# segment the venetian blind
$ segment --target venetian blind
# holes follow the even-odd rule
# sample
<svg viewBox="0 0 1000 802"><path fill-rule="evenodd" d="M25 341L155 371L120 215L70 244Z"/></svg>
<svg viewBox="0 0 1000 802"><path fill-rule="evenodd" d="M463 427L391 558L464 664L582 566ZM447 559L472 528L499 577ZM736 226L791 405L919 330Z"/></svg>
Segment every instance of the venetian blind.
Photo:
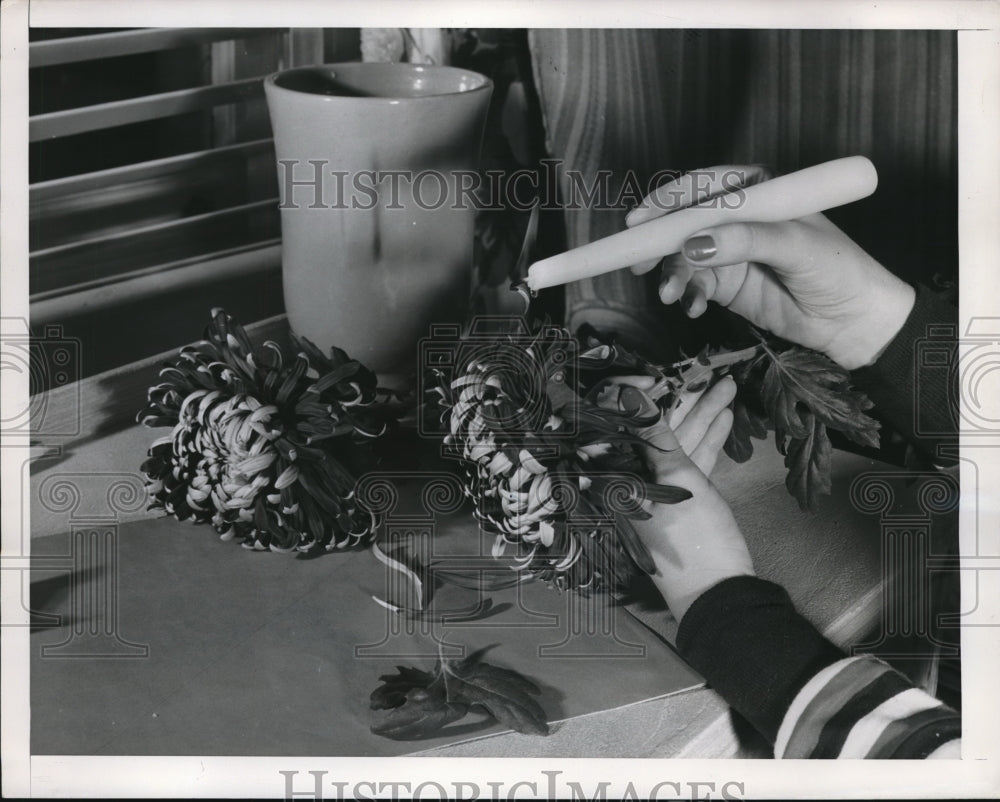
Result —
<svg viewBox="0 0 1000 802"><path fill-rule="evenodd" d="M285 67L357 58L357 30L201 28L74 30L34 29L31 33L29 64L30 280L31 323L35 332L53 324L80 341L80 375L90 375L198 338L212 306L221 305L246 322L281 313L280 231L273 147L262 83L263 76Z"/></svg>

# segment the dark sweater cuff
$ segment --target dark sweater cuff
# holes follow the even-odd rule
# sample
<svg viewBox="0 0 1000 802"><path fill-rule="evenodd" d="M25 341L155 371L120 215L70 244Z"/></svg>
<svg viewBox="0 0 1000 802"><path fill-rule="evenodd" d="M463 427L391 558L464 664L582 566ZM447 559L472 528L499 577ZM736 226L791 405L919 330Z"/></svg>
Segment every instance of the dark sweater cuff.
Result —
<svg viewBox="0 0 1000 802"><path fill-rule="evenodd" d="M845 656L796 611L786 591L777 584L753 576L741 576L724 580L703 593L686 612L678 630L677 647L682 657L738 712L773 744L783 717L798 691L820 670Z"/></svg>
<svg viewBox="0 0 1000 802"><path fill-rule="evenodd" d="M939 454L939 446L957 446L957 417L958 403L956 375L952 370L957 356L957 308L925 287L917 285L914 306L903 326L874 364L854 372L853 379L875 404L873 413L937 464L953 464L956 459Z"/></svg>

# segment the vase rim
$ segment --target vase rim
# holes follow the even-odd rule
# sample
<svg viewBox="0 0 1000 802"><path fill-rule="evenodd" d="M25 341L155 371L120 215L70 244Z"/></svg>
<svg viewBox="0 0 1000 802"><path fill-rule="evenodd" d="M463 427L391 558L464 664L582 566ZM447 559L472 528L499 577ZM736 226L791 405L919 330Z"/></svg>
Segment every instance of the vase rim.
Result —
<svg viewBox="0 0 1000 802"><path fill-rule="evenodd" d="M446 65L414 64L402 62L343 62L290 68L270 74L264 79L265 89L269 92L278 92L299 96L309 96L329 101L346 99L374 103L426 102L438 98L459 95L469 95L492 91L492 79L475 71ZM369 78L380 75L390 77L427 75L437 79L446 76L449 80L436 87L415 87L415 93L398 92L387 86L385 93L361 94L356 83L352 86L350 78L361 73L367 73ZM329 82L326 88L332 89L337 78L343 79L342 92L328 91L290 86L282 82L294 77L311 78Z"/></svg>

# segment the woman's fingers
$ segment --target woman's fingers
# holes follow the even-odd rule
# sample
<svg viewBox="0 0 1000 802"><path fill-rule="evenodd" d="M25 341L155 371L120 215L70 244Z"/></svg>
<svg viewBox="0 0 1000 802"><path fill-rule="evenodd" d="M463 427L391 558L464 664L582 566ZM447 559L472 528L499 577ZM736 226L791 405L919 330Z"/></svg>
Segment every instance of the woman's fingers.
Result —
<svg viewBox="0 0 1000 802"><path fill-rule="evenodd" d="M671 427L662 416L657 422L635 432L649 445L644 450L646 459L655 477L663 477L676 471L680 467L694 467L681 447ZM634 375L610 377L608 387L597 397L596 402L600 407L619 411L656 410L656 403L645 393L657 382L653 377Z"/></svg>
<svg viewBox="0 0 1000 802"><path fill-rule="evenodd" d="M645 453L646 458L658 481L685 463L689 463L689 459L681 447L674 432L668 424L662 418L658 422L637 432L638 435L648 443Z"/></svg>
<svg viewBox="0 0 1000 802"><path fill-rule="evenodd" d="M671 427L675 430L679 429L686 418L694 409L700 399L705 394L705 389L701 389L695 392L681 389L677 394L677 398L673 407L670 411L668 420Z"/></svg>
<svg viewBox="0 0 1000 802"><path fill-rule="evenodd" d="M680 422L674 423L673 427L678 441L686 453L692 455L705 438L711 426L720 413L730 405L735 397L736 391L735 381L727 375L718 381L697 400Z"/></svg>
<svg viewBox="0 0 1000 802"><path fill-rule="evenodd" d="M715 301L722 305L728 305L739 290L742 285L748 270L748 264L744 262L718 269L701 269L695 264L687 260L683 254L674 254L663 261L662 274L659 292L660 299L665 305L681 300L687 315L692 318L700 317L707 309L708 301Z"/></svg>
<svg viewBox="0 0 1000 802"><path fill-rule="evenodd" d="M679 405L672 410L669 421L662 417L656 423L636 432L650 445L645 450L647 459L658 481L669 481L670 475L688 475L695 466L706 476L712 469L732 425L732 413L728 408L735 396L736 386L732 378L727 376L722 378L707 390L683 394ZM613 377L606 392L602 393L597 400L599 406L610 409L656 412L656 405L647 393L657 381L649 376L628 375Z"/></svg>
<svg viewBox="0 0 1000 802"><path fill-rule="evenodd" d="M690 454L691 461L707 476L713 471L719 455L728 437L732 427L734 417L731 409L726 406L716 417L710 425L703 439Z"/></svg>
<svg viewBox="0 0 1000 802"><path fill-rule="evenodd" d="M669 425L675 430L679 428L687 416L695 407L700 399L707 390L704 388L695 392L691 392L687 390L680 390L677 401L669 415Z"/></svg>
<svg viewBox="0 0 1000 802"><path fill-rule="evenodd" d="M707 311L708 301L714 298L717 285L716 273L712 270L694 271L681 299L682 306L687 316L691 318L697 318Z"/></svg>
<svg viewBox="0 0 1000 802"><path fill-rule="evenodd" d="M687 262L681 254L674 254L664 259L661 271L661 280L659 288L659 297L664 304L669 304L679 300L682 296L688 283L695 271L693 267Z"/></svg>
<svg viewBox="0 0 1000 802"><path fill-rule="evenodd" d="M818 260L816 236L805 236L804 224L796 221L777 223L733 223L716 226L693 235L684 244L683 252L686 262L698 268L710 268L736 265L747 262L765 263L781 278L793 277L816 268L824 260Z"/></svg>

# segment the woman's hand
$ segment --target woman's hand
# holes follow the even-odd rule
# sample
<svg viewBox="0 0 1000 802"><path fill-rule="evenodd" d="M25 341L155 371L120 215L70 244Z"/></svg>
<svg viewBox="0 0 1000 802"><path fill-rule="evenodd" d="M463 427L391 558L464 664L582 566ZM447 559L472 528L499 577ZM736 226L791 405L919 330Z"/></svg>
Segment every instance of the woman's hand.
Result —
<svg viewBox="0 0 1000 802"><path fill-rule="evenodd" d="M732 425L732 411L728 408L735 395L735 382L727 376L703 393L685 395L667 422L663 420L638 432L647 442L646 456L656 482L684 487L693 494L691 499L672 505L647 502L646 508L652 517L648 520L631 522L648 549L657 568L657 574L651 577L678 622L699 595L722 580L733 576L754 574L753 565L743 537L728 505L708 478ZM620 381L630 386L623 389L620 404L635 408L635 394L651 388L653 379L630 377Z"/></svg>
<svg viewBox="0 0 1000 802"><path fill-rule="evenodd" d="M699 231L685 242L682 253L670 255L664 260L659 295L664 304L680 300L690 318L702 315L710 299L733 310L755 325L791 341L822 352L848 370L871 364L899 331L913 306L915 290L888 271L824 216L820 214L782 223L731 223ZM696 171L660 187L625 219L631 227L738 187L753 185L771 176L763 167L727 167ZM650 271L657 264L648 262L631 268L636 274Z"/></svg>

